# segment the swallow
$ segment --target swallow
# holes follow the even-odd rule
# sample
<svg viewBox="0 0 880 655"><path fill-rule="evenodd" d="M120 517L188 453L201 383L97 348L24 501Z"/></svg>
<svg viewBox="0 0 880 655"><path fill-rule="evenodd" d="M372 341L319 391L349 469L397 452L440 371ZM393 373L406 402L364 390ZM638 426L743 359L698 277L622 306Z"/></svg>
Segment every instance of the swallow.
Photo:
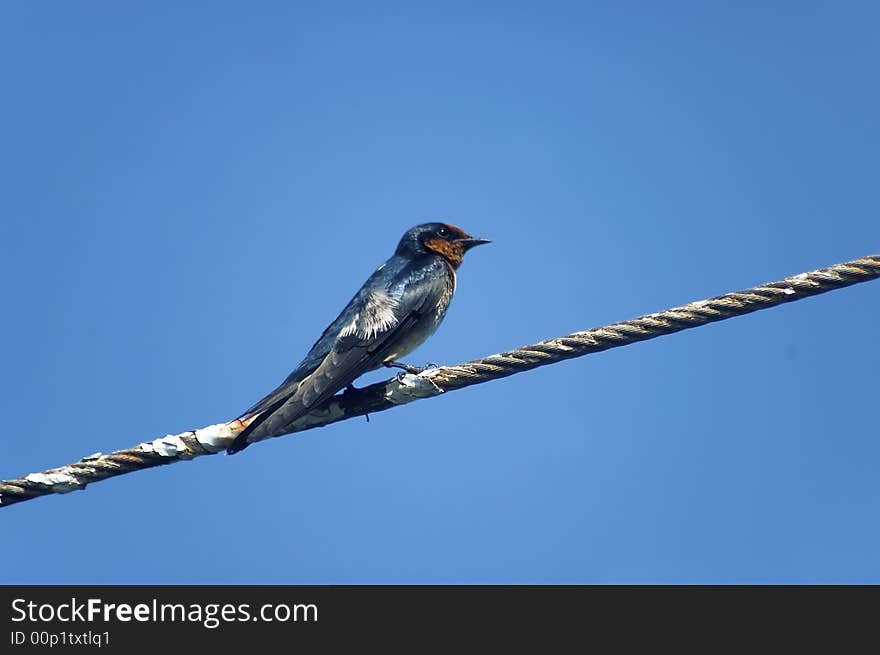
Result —
<svg viewBox="0 0 880 655"><path fill-rule="evenodd" d="M284 433L284 428L354 382L360 375L383 366L409 367L397 363L435 332L445 316L456 287L456 273L467 250L490 241L472 237L456 226L435 222L415 226L403 235L393 255L370 276L338 316L324 331L302 361L278 387L243 413L238 420L249 422L227 449L228 454L238 453L252 443Z"/></svg>

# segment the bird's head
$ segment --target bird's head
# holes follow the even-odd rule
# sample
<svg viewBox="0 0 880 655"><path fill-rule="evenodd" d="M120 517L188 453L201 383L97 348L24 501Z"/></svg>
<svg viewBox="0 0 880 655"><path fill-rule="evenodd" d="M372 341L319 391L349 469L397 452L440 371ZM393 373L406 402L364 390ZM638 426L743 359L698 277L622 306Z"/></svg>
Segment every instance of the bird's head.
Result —
<svg viewBox="0 0 880 655"><path fill-rule="evenodd" d="M397 248L396 254L412 256L427 254L437 254L445 258L455 269L462 263L464 253L476 246L491 242L486 239L472 237L456 226L438 222L421 224L412 228L404 234Z"/></svg>

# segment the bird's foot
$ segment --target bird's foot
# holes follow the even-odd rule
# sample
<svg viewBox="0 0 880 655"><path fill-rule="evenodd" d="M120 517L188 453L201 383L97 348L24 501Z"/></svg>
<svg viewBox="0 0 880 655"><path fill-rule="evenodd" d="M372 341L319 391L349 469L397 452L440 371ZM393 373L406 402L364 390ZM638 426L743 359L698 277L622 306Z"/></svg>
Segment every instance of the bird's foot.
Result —
<svg viewBox="0 0 880 655"><path fill-rule="evenodd" d="M397 368L402 370L410 374L417 375L423 372L430 367L419 367L404 363L394 361L392 362L385 362L383 366L390 368Z"/></svg>

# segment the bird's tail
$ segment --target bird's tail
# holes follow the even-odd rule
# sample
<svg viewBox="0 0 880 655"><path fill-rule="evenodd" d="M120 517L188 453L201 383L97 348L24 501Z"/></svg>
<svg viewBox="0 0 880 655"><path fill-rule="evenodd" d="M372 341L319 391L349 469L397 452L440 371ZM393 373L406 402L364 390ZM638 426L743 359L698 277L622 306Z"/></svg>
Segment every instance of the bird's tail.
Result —
<svg viewBox="0 0 880 655"><path fill-rule="evenodd" d="M232 442L227 448L227 454L231 455L241 451L248 447L253 442L250 438L257 429L265 423L288 399L288 397L283 397L261 409L257 409L258 414L251 409L240 417L246 419L252 416L254 417L245 429L236 436ZM259 403L255 408L260 407Z"/></svg>

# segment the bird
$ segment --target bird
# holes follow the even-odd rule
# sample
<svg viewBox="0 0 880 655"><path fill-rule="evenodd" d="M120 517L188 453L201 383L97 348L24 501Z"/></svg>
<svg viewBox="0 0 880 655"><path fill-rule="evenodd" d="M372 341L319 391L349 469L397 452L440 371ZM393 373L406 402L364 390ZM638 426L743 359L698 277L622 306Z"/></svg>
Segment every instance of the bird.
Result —
<svg viewBox="0 0 880 655"><path fill-rule="evenodd" d="M429 222L412 227L402 236L393 255L376 269L336 318L324 331L300 363L280 385L237 418L248 426L237 435L227 449L227 454L235 454L256 441L283 434L283 428L308 413L365 373L387 365L411 371L415 368L398 362L434 333L444 318L456 287L456 274L466 252L476 246L491 242L487 239L472 237L459 227L441 222Z"/></svg>

